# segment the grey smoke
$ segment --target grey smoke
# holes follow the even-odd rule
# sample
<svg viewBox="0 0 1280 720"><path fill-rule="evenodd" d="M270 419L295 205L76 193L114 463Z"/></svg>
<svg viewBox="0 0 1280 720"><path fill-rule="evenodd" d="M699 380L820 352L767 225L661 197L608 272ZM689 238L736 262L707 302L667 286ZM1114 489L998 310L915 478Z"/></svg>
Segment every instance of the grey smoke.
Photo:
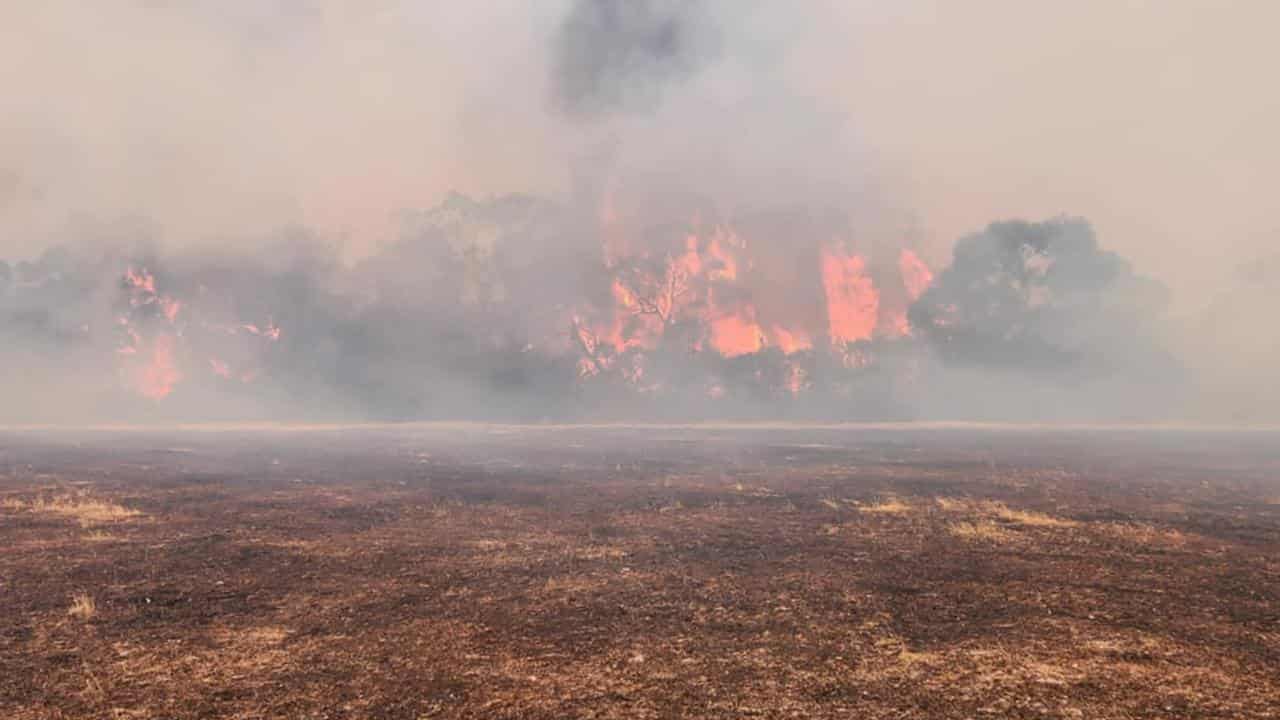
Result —
<svg viewBox="0 0 1280 720"><path fill-rule="evenodd" d="M1098 374L1129 368L1151 373L1161 357L1154 335L1168 301L1167 291L1158 283L1135 273L1129 263L1116 254L1101 249L1091 226L1083 219L1063 218L1038 223L1011 221L994 223L982 232L960 239L955 246L952 261L910 311L911 324L926 335L944 360L953 364L984 366L1039 373Z"/></svg>
<svg viewBox="0 0 1280 720"><path fill-rule="evenodd" d="M717 51L717 38L711 12L703 0L576 0L565 17L559 30L554 55L554 89L558 103L570 114L593 115L613 110L638 108L656 102L666 84L678 82L711 60Z"/></svg>
<svg viewBox="0 0 1280 720"><path fill-rule="evenodd" d="M1207 412L1234 422L1258 423L1274 419L1280 406L1280 371L1276 365L1276 358L1280 358L1280 324L1275 321L1276 300L1280 295L1280 254L1269 254L1254 259L1238 267L1229 286L1204 290L1209 300L1203 315L1189 326L1180 349L1188 357L1203 385L1203 396L1199 401Z"/></svg>

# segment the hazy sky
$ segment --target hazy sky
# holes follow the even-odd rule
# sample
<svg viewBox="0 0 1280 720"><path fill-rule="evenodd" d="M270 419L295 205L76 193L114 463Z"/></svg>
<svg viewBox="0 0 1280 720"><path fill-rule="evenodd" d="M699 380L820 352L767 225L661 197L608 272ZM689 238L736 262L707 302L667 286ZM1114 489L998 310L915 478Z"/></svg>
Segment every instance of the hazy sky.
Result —
<svg viewBox="0 0 1280 720"><path fill-rule="evenodd" d="M1171 290L1173 322L1150 323L1195 376L1195 414L1229 418L1273 417L1280 404L1275 323L1280 227L1272 209L1280 158L1280 94L1274 90L1280 2L1120 2L769 0L486 0L468 3L397 0L44 0L0 4L0 260L23 261L97 223L143 218L169 246L237 245L252 252L281 226L304 225L326 238L341 240L348 261L373 256L400 232L400 210L433 207L451 189L481 198L515 192L548 196L580 211L608 196L658 190L697 194L726 213L783 206L843 209L859 252L879 243L911 245L939 271L949 263L953 242L997 219L1081 216L1091 221L1104 250L1115 251ZM26 364L49 382L14 381L38 395L70 375L40 356Z"/></svg>
<svg viewBox="0 0 1280 720"><path fill-rule="evenodd" d="M396 209L432 205L444 191L567 193L603 154L619 167L672 178L747 203L795 192L860 195L909 216L936 263L955 238L998 218L1078 214L1092 219L1104 243L1175 288L1179 307L1193 307L1235 267L1271 253L1280 230L1269 208L1280 160L1280 99L1271 76L1280 59L1270 35L1280 19L1280 3L1207 1L1030 3L1011 0L959 2L829 0L801 3L711 2L716 56L646 106L598 118L566 117L549 99L553 38L568 2L485 2L153 0L149 2L48 0L0 5L0 56L0 254L14 260L46 246L71 215L141 214L159 221L170 241L190 242L297 221L345 236L356 254L394 231Z"/></svg>

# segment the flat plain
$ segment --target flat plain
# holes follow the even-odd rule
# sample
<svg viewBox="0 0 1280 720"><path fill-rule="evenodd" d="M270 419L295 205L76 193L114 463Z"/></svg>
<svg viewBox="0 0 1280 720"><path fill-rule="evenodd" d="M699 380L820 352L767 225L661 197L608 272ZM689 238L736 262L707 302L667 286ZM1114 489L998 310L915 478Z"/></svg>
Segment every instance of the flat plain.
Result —
<svg viewBox="0 0 1280 720"><path fill-rule="evenodd" d="M1280 717L1280 433L1179 430L833 426L543 427L411 425L387 427L0 431L0 717L35 718L1253 718Z"/></svg>

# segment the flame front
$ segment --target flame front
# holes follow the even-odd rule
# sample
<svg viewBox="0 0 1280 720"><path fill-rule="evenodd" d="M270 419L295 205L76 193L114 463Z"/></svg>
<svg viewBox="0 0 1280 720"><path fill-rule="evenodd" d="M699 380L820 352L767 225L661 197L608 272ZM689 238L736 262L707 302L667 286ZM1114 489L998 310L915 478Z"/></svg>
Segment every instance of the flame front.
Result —
<svg viewBox="0 0 1280 720"><path fill-rule="evenodd" d="M771 350L785 357L785 378L773 381L794 394L810 386L807 361L790 359L815 352L815 338L826 338L821 352L834 354L842 366L856 369L871 362L867 350L856 345L877 338L894 339L910 335L906 309L932 283L932 272L912 249L901 249L895 267L874 272L864 255L849 250L849 241L815 243L809 273L800 272L795 293L778 292L767 264L749 254L746 238L727 223L704 224L695 217L684 232L674 234L666 251L660 241L639 242L625 231L625 224L612 202L602 213L602 255L610 280L610 305L579 308L572 322L572 336L582 355L578 372L586 378L609 370L625 355L629 372L642 377L647 354L675 342L690 352L710 351L730 360ZM718 398L729 391L718 381L708 388L707 395ZM879 281L891 292L883 295ZM649 250L636 252L631 249L648 246Z"/></svg>
<svg viewBox="0 0 1280 720"><path fill-rule="evenodd" d="M797 394L821 384L831 387L825 368L859 369L874 364L881 343L911 336L906 310L932 283L932 271L912 249L899 249L894 262L877 253L865 253L854 240L839 234L802 226L794 241L752 234L725 220L703 221L711 213L696 213L684 224L650 225L621 211L610 202L598 216L601 281L597 297L555 307L561 333L529 336L525 347L546 350L575 365L581 383L620 382L640 393L660 391L673 379L713 398L732 398L755 387L769 393ZM256 318L238 317L242 297L219 292L217 284L191 283L136 264L121 270L116 352L123 379L140 395L155 401L168 397L184 382L211 383L220 390L251 383L270 373L268 347L288 344L269 304L254 306ZM694 374L671 371L682 362L694 362ZM180 298L169 292L170 285L189 288Z"/></svg>

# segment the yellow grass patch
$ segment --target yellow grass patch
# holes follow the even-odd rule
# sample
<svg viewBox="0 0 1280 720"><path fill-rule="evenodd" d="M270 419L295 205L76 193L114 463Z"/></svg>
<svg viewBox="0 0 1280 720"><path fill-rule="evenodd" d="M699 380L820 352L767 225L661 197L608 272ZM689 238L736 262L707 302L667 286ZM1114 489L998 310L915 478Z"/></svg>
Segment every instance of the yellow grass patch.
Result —
<svg viewBox="0 0 1280 720"><path fill-rule="evenodd" d="M990 511L997 517L1008 522L1016 523L1022 525L1038 527L1074 527L1079 524L1074 521L1058 518L1040 512L1011 509L1002 503L989 503Z"/></svg>
<svg viewBox="0 0 1280 720"><path fill-rule="evenodd" d="M860 511L868 513L881 514L903 514L911 511L911 507L896 498L890 498L868 505L859 506Z"/></svg>
<svg viewBox="0 0 1280 720"><path fill-rule="evenodd" d="M945 497L938 497L934 499L941 509L948 512L959 512L973 508L973 502L964 499Z"/></svg>
<svg viewBox="0 0 1280 720"><path fill-rule="evenodd" d="M936 662L940 660L939 654L931 652L917 652L908 650L904 648L895 656L896 662L903 667L910 668L917 665L928 664Z"/></svg>
<svg viewBox="0 0 1280 720"><path fill-rule="evenodd" d="M88 620L96 614L96 604L92 597L85 593L78 593L73 597L72 602L67 612L70 615L81 620Z"/></svg>
<svg viewBox="0 0 1280 720"><path fill-rule="evenodd" d="M1013 535L1003 527L989 520L979 520L971 522L965 521L948 524L948 531L953 535L966 540L994 542L999 543L1012 539Z"/></svg>
<svg viewBox="0 0 1280 720"><path fill-rule="evenodd" d="M4 508L11 510L49 514L76 520L84 527L120 521L140 516L139 512L119 504L91 497L82 493L77 494L48 497L41 497L31 501L9 498L4 501Z"/></svg>
<svg viewBox="0 0 1280 720"><path fill-rule="evenodd" d="M572 550L572 556L581 560L599 560L606 559L615 560L628 557L629 553L621 548L612 546L595 545Z"/></svg>
<svg viewBox="0 0 1280 720"><path fill-rule="evenodd" d="M934 500L942 510L948 512L970 512L996 518L1007 523L1036 527L1076 527L1080 523L1039 512L1009 508L1005 503L996 501L975 501L961 498L939 497Z"/></svg>
<svg viewBox="0 0 1280 720"><path fill-rule="evenodd" d="M1103 523L1098 525L1097 529L1110 536L1125 542L1141 545L1161 545L1177 547L1185 545L1188 539L1186 535L1176 529L1170 528L1159 528L1149 524L1141 523L1120 523Z"/></svg>

